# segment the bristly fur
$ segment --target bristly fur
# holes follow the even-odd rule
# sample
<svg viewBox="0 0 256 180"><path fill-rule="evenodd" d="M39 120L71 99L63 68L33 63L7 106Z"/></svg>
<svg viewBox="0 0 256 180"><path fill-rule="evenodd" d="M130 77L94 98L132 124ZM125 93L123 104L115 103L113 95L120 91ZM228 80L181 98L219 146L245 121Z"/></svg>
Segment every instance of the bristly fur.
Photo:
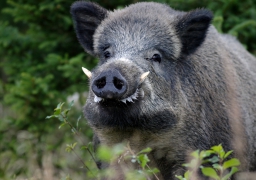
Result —
<svg viewBox="0 0 256 180"><path fill-rule="evenodd" d="M121 10L109 11L94 3L81 1L73 3L71 11L78 39L86 52L96 56L100 59L98 66L93 70L90 80L90 92L84 110L84 114L94 131L96 142L111 146L128 140L132 149L136 152L150 146L153 150L150 154L150 163L157 166L163 179L175 179L175 175L184 173L182 165L186 160L186 155L190 150L207 149L214 145L222 144L226 151L234 149L242 164L240 168L245 171L256 169L256 59L246 51L236 39L228 35L220 35L210 23L214 15L207 9L198 9L188 12L174 10L166 5L152 2L147 2L133 4ZM112 70L127 82L127 88L119 99L95 99L95 94L91 87L96 80ZM140 79L142 74L149 71L150 73L141 84ZM136 101L132 102L126 101L126 104L121 101L133 97L136 93ZM156 54L159 61L154 60Z"/></svg>

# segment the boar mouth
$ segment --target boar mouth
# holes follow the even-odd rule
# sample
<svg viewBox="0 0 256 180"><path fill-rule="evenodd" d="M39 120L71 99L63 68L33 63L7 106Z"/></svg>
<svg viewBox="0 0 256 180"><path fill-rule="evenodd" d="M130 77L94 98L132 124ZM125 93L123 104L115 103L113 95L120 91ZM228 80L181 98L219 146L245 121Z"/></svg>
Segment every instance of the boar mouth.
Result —
<svg viewBox="0 0 256 180"><path fill-rule="evenodd" d="M135 100L138 100L138 97L143 98L144 96L144 92L141 86L146 78L149 74L149 71L145 72L140 76L139 83L138 87L136 89L133 94L132 94L127 97L120 99L116 98L113 98L113 92L111 92L112 95L107 98L103 98L96 95L95 93L96 92L92 90L94 93L94 102L98 103L103 102L110 102L110 104L116 104L116 101L118 105L121 102L125 104L128 103L134 103ZM114 85L118 90L121 90L124 85L125 88L125 79L118 73L120 72L112 71L111 70L112 75L114 73L115 76L112 76ZM105 76L101 75L102 77L98 79L94 85L96 85L98 89L100 89L106 85L106 76ZM92 75L92 73L88 70L86 68L82 67L83 72L84 72L89 79L91 79ZM121 94L126 92L127 89L125 89ZM114 94L116 93L118 92L114 92ZM98 93L101 94L102 92ZM103 74L105 75L107 73Z"/></svg>
<svg viewBox="0 0 256 180"><path fill-rule="evenodd" d="M144 92L142 88L141 87L141 86L148 75L149 75L149 71L144 73L140 76L139 86L138 84L138 86L134 92L134 93L130 95L127 97L121 99L115 98L117 99L113 98L104 98L97 96L94 92L94 102L98 103L102 102L106 102L106 101L110 102L111 100L111 104L112 104L116 102L121 102L125 104L128 103L134 103L135 100L138 100L138 96L139 97L143 98L144 96Z"/></svg>
<svg viewBox="0 0 256 180"><path fill-rule="evenodd" d="M98 96L94 94L94 102L98 103L106 101L112 101L121 102L125 104L128 103L134 103L134 101L138 100L138 97L142 97L143 99L144 95L144 91L140 88L137 88L135 92L131 95L125 98L121 99L106 99L99 97Z"/></svg>

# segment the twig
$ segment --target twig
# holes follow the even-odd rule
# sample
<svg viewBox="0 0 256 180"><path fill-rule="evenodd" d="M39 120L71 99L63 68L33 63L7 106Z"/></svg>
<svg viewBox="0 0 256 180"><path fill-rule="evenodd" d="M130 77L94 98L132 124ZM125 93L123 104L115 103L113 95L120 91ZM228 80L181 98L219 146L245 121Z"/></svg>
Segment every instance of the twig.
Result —
<svg viewBox="0 0 256 180"><path fill-rule="evenodd" d="M76 128L66 119L69 117L65 116L64 117L61 113L62 117L66 120L65 121L69 126L69 127L75 131L74 133L78 138L80 141L80 142L84 144L83 140L82 140L80 135ZM89 153L93 160L97 168L99 169L97 165L97 162L91 151L90 152L89 148L86 147L86 149Z"/></svg>
<svg viewBox="0 0 256 180"><path fill-rule="evenodd" d="M72 150L73 152L82 163L87 170L94 176L95 176L89 168L80 157L74 150L72 147Z"/></svg>

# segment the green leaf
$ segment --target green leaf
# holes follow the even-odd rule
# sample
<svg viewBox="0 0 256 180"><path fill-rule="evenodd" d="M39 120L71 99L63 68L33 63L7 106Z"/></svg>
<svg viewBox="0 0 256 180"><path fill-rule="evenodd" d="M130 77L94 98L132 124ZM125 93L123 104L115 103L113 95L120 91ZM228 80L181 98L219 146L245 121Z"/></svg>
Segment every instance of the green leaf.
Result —
<svg viewBox="0 0 256 180"><path fill-rule="evenodd" d="M195 150L197 151L193 151L191 154L191 156L197 159L199 158L199 150Z"/></svg>
<svg viewBox="0 0 256 180"><path fill-rule="evenodd" d="M215 163L219 162L220 160L218 156L213 156L213 157L208 159L208 162Z"/></svg>
<svg viewBox="0 0 256 180"><path fill-rule="evenodd" d="M72 144L72 149L74 149L77 144L77 142L76 142Z"/></svg>
<svg viewBox="0 0 256 180"><path fill-rule="evenodd" d="M155 168L147 170L149 173L156 173L160 172L159 169Z"/></svg>
<svg viewBox="0 0 256 180"><path fill-rule="evenodd" d="M66 109L63 111L63 115L65 118L68 114L70 110L71 109Z"/></svg>
<svg viewBox="0 0 256 180"><path fill-rule="evenodd" d="M54 115L60 115L61 111L61 109L55 109L54 111Z"/></svg>
<svg viewBox="0 0 256 180"><path fill-rule="evenodd" d="M238 166L240 165L240 161L238 159L234 158L233 158L229 160L224 162L223 164L223 168L226 169L231 167Z"/></svg>
<svg viewBox="0 0 256 180"><path fill-rule="evenodd" d="M232 167L230 172L223 177L222 180L229 180L229 179L232 175L238 171L238 168L236 167Z"/></svg>
<svg viewBox="0 0 256 180"><path fill-rule="evenodd" d="M180 174L179 176L177 175L174 176L180 180L185 180Z"/></svg>
<svg viewBox="0 0 256 180"><path fill-rule="evenodd" d="M138 155L141 154L148 153L152 151L152 149L148 147L149 148L146 148L142 150L138 153Z"/></svg>
<svg viewBox="0 0 256 180"><path fill-rule="evenodd" d="M201 160L207 157L209 157L212 153L209 151L201 151L199 155L199 156Z"/></svg>
<svg viewBox="0 0 256 180"><path fill-rule="evenodd" d="M82 116L80 115L77 120L76 126L77 130L79 126L79 122Z"/></svg>
<svg viewBox="0 0 256 180"><path fill-rule="evenodd" d="M54 115L60 115L61 113L62 105L63 107L64 103L59 103L55 109L54 110Z"/></svg>
<svg viewBox="0 0 256 180"><path fill-rule="evenodd" d="M221 144L217 146L213 146L211 149L217 153L220 157L222 160L224 158L225 152L223 149L222 145Z"/></svg>
<svg viewBox="0 0 256 180"><path fill-rule="evenodd" d="M50 115L52 116L47 116L46 119L50 119L54 116Z"/></svg>
<svg viewBox="0 0 256 180"><path fill-rule="evenodd" d="M70 151L74 150L75 146L76 146L77 142L76 142L72 144L67 144L66 147L66 151L68 152L72 152Z"/></svg>
<svg viewBox="0 0 256 180"><path fill-rule="evenodd" d="M62 122L65 121L65 120L62 115L58 115L57 118L60 119L58 120Z"/></svg>
<svg viewBox="0 0 256 180"><path fill-rule="evenodd" d="M231 170L232 175L233 174L237 172L238 172L239 169L236 167L232 167Z"/></svg>
<svg viewBox="0 0 256 180"><path fill-rule="evenodd" d="M58 118L58 116L56 115L50 115L52 116L47 116L46 119Z"/></svg>
<svg viewBox="0 0 256 180"><path fill-rule="evenodd" d="M74 134L76 134L76 129L75 128L71 128L71 132Z"/></svg>
<svg viewBox="0 0 256 180"><path fill-rule="evenodd" d="M190 176L191 172L192 171L186 171L184 175L184 180L189 180L191 175Z"/></svg>
<svg viewBox="0 0 256 180"><path fill-rule="evenodd" d="M212 166L214 166L212 167L218 170L222 170L223 167L221 165L217 164L213 164Z"/></svg>
<svg viewBox="0 0 256 180"><path fill-rule="evenodd" d="M204 167L206 168L202 168L202 172L205 176L210 177L216 180L220 180L220 179L216 172L213 168L209 167Z"/></svg>
<svg viewBox="0 0 256 180"><path fill-rule="evenodd" d="M63 126L67 124L66 122L62 123L58 128L59 129L63 127Z"/></svg>
<svg viewBox="0 0 256 180"><path fill-rule="evenodd" d="M80 149L82 150L85 149L88 149L88 147L84 145L83 146L82 145Z"/></svg>
<svg viewBox="0 0 256 180"><path fill-rule="evenodd" d="M216 154L216 152L210 149L211 150L206 150L207 153L211 155L214 154Z"/></svg>
<svg viewBox="0 0 256 180"><path fill-rule="evenodd" d="M150 161L147 155L146 154L142 154L138 156L138 159L140 164L142 168L143 169L144 169L146 164Z"/></svg>
<svg viewBox="0 0 256 180"><path fill-rule="evenodd" d="M211 148L212 150L218 153L221 151L223 151L223 147L222 149L221 143L220 145L214 146Z"/></svg>
<svg viewBox="0 0 256 180"><path fill-rule="evenodd" d="M186 168L190 167L190 164L189 163L182 164L183 167L188 167Z"/></svg>
<svg viewBox="0 0 256 180"><path fill-rule="evenodd" d="M228 157L233 151L232 149L231 151L229 151L225 154L224 159Z"/></svg>
<svg viewBox="0 0 256 180"><path fill-rule="evenodd" d="M66 147L66 149L64 149L68 152L70 152L74 149L72 149L72 145L67 144Z"/></svg>
<svg viewBox="0 0 256 180"><path fill-rule="evenodd" d="M62 109L62 106L66 103L63 102L61 103L59 103L55 109Z"/></svg>

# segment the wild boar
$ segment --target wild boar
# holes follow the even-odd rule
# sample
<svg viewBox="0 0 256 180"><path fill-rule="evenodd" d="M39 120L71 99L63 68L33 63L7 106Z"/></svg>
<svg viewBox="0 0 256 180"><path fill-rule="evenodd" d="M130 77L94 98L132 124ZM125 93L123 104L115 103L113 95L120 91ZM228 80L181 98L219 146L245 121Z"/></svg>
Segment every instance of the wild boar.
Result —
<svg viewBox="0 0 256 180"><path fill-rule="evenodd" d="M185 163L188 151L198 149L202 150L207 149L214 145L222 144L226 151L234 149L236 157L240 157L243 171L256 170L256 59L244 49L242 45L232 36L220 34L211 24L213 14L207 9L198 9L187 12L177 11L166 5L152 2L144 2L133 4L120 10L109 11L95 3L79 1L72 5L71 10L77 37L86 52L99 58L98 66L91 72L83 69L90 79L90 91L84 110L84 114L100 143L111 147L118 143L129 141L131 148L136 152L147 147L151 147L150 161L159 168L162 179L175 179L175 175L183 174L184 170L181 164Z"/></svg>

